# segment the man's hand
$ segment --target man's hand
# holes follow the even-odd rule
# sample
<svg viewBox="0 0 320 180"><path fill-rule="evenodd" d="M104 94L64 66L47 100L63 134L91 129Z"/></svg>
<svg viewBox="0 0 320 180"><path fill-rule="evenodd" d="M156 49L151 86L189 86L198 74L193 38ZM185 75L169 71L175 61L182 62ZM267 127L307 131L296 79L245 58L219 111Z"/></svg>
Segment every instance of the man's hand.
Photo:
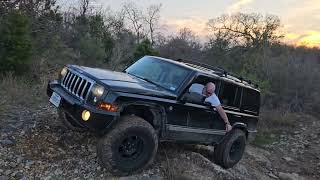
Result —
<svg viewBox="0 0 320 180"><path fill-rule="evenodd" d="M232 130L232 126L228 123L226 123L226 131L228 132Z"/></svg>

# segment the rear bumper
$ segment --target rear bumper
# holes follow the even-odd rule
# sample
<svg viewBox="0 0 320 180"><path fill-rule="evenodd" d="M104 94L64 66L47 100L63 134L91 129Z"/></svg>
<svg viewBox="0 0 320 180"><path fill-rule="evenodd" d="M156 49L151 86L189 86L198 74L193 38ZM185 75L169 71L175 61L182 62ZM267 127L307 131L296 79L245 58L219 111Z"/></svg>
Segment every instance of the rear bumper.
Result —
<svg viewBox="0 0 320 180"><path fill-rule="evenodd" d="M120 114L117 112L109 112L102 110L96 108L95 106L87 104L83 102L82 102L74 96L65 91L60 85L57 81L49 81L47 88L47 94L50 98L53 92L54 92L60 95L61 99L59 107L60 108L72 118L73 122L69 122L72 124L77 124L78 126L86 128L93 132L100 134L103 134L107 132L108 128L109 127L119 118ZM87 121L83 121L81 117L83 110L87 110L91 112L91 115L89 120Z"/></svg>

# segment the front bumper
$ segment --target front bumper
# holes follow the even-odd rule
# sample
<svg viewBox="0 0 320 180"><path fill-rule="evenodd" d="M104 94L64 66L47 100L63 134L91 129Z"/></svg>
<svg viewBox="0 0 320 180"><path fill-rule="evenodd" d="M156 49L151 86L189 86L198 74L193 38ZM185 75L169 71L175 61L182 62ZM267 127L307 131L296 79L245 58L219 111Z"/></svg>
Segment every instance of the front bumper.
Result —
<svg viewBox="0 0 320 180"><path fill-rule="evenodd" d="M78 99L64 90L57 81L49 81L47 88L47 94L50 98L53 92L53 91L61 96L61 99L59 107L60 108L66 113L70 116L73 122L69 122L72 124L76 124L81 127L86 128L93 132L100 134L103 134L107 132L108 128L109 127L119 118L120 114L117 112L108 112L104 110L97 109L95 106L87 104L84 102ZM81 117L81 116L83 110L87 110L91 112L91 115L89 120L87 121L83 121Z"/></svg>

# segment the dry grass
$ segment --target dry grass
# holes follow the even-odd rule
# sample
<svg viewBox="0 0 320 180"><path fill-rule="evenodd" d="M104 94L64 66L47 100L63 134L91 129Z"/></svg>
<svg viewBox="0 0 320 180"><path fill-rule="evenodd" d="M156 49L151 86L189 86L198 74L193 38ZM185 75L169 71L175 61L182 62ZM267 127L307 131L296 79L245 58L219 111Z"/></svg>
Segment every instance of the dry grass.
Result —
<svg viewBox="0 0 320 180"><path fill-rule="evenodd" d="M42 104L41 103L45 102L46 85L40 81L41 82L37 81L36 82L27 77L18 77L12 74L13 73L8 73L0 76L0 111L4 111L9 108L7 107L14 106L18 106L37 107Z"/></svg>
<svg viewBox="0 0 320 180"><path fill-rule="evenodd" d="M259 124L260 131L267 131L280 129L283 130L289 130L295 127L295 124L298 119L299 115L295 113L284 110L280 110L274 109L276 110L266 110L261 113Z"/></svg>
<svg viewBox="0 0 320 180"><path fill-rule="evenodd" d="M283 133L285 131L293 131L291 130L295 128L299 117L300 117L299 114L287 111L288 110L279 109L276 109L272 110L266 110L262 111L258 125L258 132L259 132L253 143L255 145L262 147L265 145L271 144L279 139L279 134Z"/></svg>

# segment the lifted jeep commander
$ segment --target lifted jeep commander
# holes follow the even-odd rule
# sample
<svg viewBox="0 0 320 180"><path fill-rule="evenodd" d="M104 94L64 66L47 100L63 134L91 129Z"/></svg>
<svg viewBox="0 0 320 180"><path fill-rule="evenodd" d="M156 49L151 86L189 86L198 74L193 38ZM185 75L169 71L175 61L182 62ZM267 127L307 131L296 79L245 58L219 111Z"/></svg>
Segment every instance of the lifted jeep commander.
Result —
<svg viewBox="0 0 320 180"><path fill-rule="evenodd" d="M121 175L128 174L141 169L151 163L157 151L159 141L167 141L211 145L215 146L213 157L215 162L225 168L229 168L235 165L242 157L247 141L253 139L256 133L260 102L260 91L249 81L231 74L221 69L207 65L183 60L176 61L152 56L145 56L133 64L122 72L117 72L74 65L68 65L61 70L59 79L50 81L46 92L50 98L50 102L58 108L60 118L67 127L76 130L89 130L96 133L100 136L97 146L97 153L100 164L115 174ZM200 94L189 93L188 89L194 83L206 84L208 82L214 82L216 86L216 92L233 128L230 132L226 133L224 123L214 107L204 103L204 99Z"/></svg>

